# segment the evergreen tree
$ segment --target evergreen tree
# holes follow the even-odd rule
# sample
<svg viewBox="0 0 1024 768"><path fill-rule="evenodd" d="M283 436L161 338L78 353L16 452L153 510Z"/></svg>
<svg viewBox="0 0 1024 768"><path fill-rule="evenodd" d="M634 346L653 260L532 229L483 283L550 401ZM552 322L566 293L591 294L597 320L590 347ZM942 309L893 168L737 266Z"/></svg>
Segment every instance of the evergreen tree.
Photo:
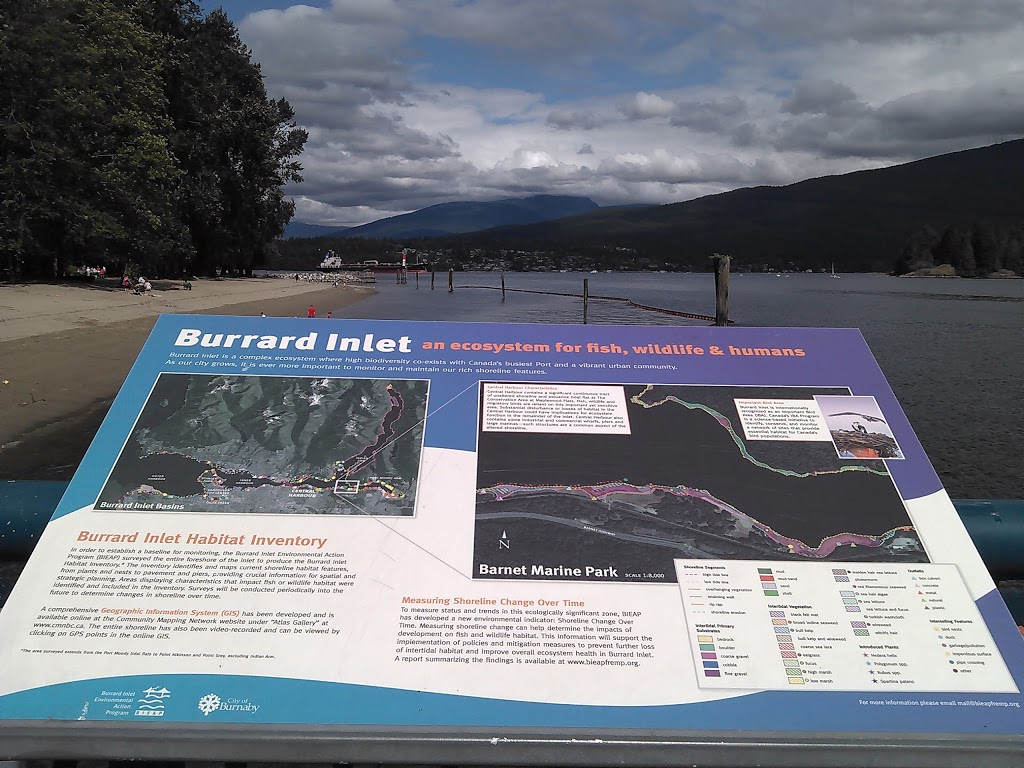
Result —
<svg viewBox="0 0 1024 768"><path fill-rule="evenodd" d="M955 224L946 227L933 253L934 264L949 264L956 268L958 274L962 276L975 276L975 264L969 228Z"/></svg>
<svg viewBox="0 0 1024 768"><path fill-rule="evenodd" d="M1013 272L1018 275L1024 276L1024 225L1018 225L1011 227L1006 241L1005 248L1004 268Z"/></svg>
<svg viewBox="0 0 1024 768"><path fill-rule="evenodd" d="M1000 233L991 222L984 220L978 220L973 223L971 234L971 241L975 262L975 273L979 276L984 276L997 271L1003 267L1006 231Z"/></svg>
<svg viewBox="0 0 1024 768"><path fill-rule="evenodd" d="M939 240L939 235L931 226L925 226L910 235L904 244L895 270L896 274L902 274L933 266L934 262L933 252Z"/></svg>

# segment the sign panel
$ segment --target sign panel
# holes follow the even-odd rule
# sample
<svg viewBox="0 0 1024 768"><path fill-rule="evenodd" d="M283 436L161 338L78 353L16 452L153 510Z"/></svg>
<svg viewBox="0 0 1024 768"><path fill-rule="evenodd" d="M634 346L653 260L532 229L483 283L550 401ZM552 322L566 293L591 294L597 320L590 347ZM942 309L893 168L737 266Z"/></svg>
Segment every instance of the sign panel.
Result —
<svg viewBox="0 0 1024 768"><path fill-rule="evenodd" d="M163 315L156 326L0 617L0 721L100 721L123 726L184 723L469 728L611 729L1009 735L1023 732L1024 643L884 378L857 330L505 325Z"/></svg>

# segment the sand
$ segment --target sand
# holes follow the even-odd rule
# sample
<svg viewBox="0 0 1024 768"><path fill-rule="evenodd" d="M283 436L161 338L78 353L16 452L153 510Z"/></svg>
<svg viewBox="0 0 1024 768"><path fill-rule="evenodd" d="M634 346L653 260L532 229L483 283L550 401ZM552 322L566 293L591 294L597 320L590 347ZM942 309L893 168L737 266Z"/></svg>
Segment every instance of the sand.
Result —
<svg viewBox="0 0 1024 768"><path fill-rule="evenodd" d="M59 284L21 284L0 286L0 479L39 480L66 480L70 479L160 313L290 316L305 316L308 305L316 305L319 314L345 306L370 294L373 289L273 278L234 278L223 280L195 280L191 291L181 290L181 283L155 281L152 296L127 295L114 280Z"/></svg>

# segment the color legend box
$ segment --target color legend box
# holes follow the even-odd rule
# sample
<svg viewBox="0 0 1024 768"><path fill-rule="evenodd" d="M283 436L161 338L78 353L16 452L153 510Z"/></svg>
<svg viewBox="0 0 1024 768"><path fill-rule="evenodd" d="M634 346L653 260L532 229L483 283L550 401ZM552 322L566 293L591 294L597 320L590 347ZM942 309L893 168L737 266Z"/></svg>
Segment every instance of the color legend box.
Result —
<svg viewBox="0 0 1024 768"><path fill-rule="evenodd" d="M761 583L761 587L765 596L774 597L780 596L773 572L771 568L758 568L759 579Z"/></svg>
<svg viewBox="0 0 1024 768"><path fill-rule="evenodd" d="M705 678L717 678L721 677L721 672L718 659L713 635L697 634L698 647L700 654L703 674Z"/></svg>
<svg viewBox="0 0 1024 768"><path fill-rule="evenodd" d="M776 633L777 641L787 679L788 685L801 685L805 683L798 659L799 655L795 648L790 632L789 621L784 610L770 610L771 623ZM779 629L783 630L780 635Z"/></svg>
<svg viewBox="0 0 1024 768"><path fill-rule="evenodd" d="M675 560L697 684L707 689L889 691L1014 693L1017 688L957 568L949 564L847 563L835 568L826 563ZM705 597L702 612L696 616L691 600L698 592Z"/></svg>

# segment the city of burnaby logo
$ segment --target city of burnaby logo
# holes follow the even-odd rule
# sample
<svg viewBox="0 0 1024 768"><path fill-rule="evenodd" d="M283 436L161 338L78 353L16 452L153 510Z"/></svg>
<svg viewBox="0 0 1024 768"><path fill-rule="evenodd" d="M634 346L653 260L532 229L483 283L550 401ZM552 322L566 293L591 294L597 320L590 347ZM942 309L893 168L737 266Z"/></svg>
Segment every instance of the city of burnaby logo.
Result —
<svg viewBox="0 0 1024 768"><path fill-rule="evenodd" d="M219 709L221 705L221 700L218 695L211 693L200 697L198 704L198 709L206 716Z"/></svg>
<svg viewBox="0 0 1024 768"><path fill-rule="evenodd" d="M210 693L201 697L198 702L198 708L205 717L215 712L228 713L239 713L249 715L254 715L260 710L262 705L254 703L250 698L222 697L214 693Z"/></svg>

